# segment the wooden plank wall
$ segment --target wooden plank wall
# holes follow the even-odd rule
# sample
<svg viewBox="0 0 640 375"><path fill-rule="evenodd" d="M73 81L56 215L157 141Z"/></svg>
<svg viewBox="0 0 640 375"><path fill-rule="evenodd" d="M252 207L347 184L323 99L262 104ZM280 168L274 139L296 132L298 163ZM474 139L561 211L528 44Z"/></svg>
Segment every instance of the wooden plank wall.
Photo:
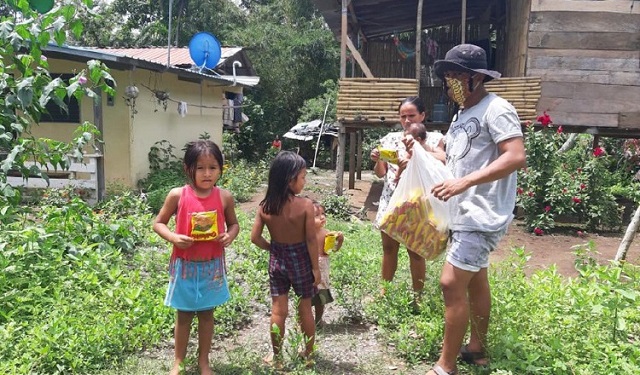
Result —
<svg viewBox="0 0 640 375"><path fill-rule="evenodd" d="M506 13L507 11L504 38L501 43L497 43L497 55L500 59L496 67L504 77L519 77L524 76L527 56L527 43L528 21L530 5L531 0L512 0L507 2Z"/></svg>
<svg viewBox="0 0 640 375"><path fill-rule="evenodd" d="M620 0L531 0L531 13L529 19L528 54L526 75L542 77L542 93L537 109L540 113L546 109L556 124L586 127L597 127L635 136L640 135L640 1Z"/></svg>

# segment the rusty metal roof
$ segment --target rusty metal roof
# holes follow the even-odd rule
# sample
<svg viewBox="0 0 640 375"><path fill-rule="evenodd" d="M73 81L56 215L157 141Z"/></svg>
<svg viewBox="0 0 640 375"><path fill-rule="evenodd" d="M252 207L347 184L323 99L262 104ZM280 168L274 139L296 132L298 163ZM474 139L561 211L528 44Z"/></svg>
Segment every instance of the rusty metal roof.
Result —
<svg viewBox="0 0 640 375"><path fill-rule="evenodd" d="M72 46L59 46L50 43L44 50L45 55L77 61L86 61L90 59L97 59L112 67L123 69L134 67L159 71L170 71L184 78L197 80L202 79L217 81L232 86L236 84L247 87L252 87L258 84L259 79L248 58L241 47L226 47L222 48L220 61L215 70L203 69L196 67L191 59L187 48L172 48L170 66L167 66L167 48L160 47L129 49L106 48L102 49L96 48Z"/></svg>
<svg viewBox="0 0 640 375"><path fill-rule="evenodd" d="M103 53L114 54L161 64L167 64L168 47L149 47L147 48L90 48L93 50L98 51ZM183 47L181 48L171 48L170 61L171 66L192 66L194 63L190 56L188 48ZM242 51L242 47L221 47L221 58L217 66L224 65L225 61L231 57Z"/></svg>

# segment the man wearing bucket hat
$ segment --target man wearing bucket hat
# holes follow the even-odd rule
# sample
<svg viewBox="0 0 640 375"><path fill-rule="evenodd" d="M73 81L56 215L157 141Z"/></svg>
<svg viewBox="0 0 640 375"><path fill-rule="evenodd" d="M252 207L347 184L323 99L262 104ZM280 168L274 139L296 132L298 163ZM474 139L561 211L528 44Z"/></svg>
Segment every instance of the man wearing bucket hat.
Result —
<svg viewBox="0 0 640 375"><path fill-rule="evenodd" d="M450 202L452 216L450 245L440 279L445 303L445 326L442 352L439 359L427 375L446 375L457 374L456 359L478 366L487 366L486 343L491 301L487 270L490 254L505 233L513 217L516 193L516 171L525 166L526 160L520 121L514 107L505 100L486 91L484 83L501 76L499 72L488 70L485 51L480 47L469 44L461 44L448 51L444 60L435 61L435 72L445 83L448 96L458 104L460 109L453 119L441 146L446 150L446 165L452 171L454 178L435 185L432 190L435 197ZM463 346L463 341L470 321L471 327L469 343Z"/></svg>

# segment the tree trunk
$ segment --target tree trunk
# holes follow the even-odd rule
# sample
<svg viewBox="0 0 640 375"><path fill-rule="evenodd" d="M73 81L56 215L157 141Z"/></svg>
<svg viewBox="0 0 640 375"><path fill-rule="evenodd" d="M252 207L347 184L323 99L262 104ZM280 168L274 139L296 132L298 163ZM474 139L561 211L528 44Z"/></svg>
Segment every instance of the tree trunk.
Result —
<svg viewBox="0 0 640 375"><path fill-rule="evenodd" d="M566 152L573 148L575 145L578 137L578 133L572 133L557 152L557 154L561 154Z"/></svg>
<svg viewBox="0 0 640 375"><path fill-rule="evenodd" d="M617 261L621 260L625 260L627 252L640 226L640 205L639 205L626 231L622 241L618 249L615 259Z"/></svg>

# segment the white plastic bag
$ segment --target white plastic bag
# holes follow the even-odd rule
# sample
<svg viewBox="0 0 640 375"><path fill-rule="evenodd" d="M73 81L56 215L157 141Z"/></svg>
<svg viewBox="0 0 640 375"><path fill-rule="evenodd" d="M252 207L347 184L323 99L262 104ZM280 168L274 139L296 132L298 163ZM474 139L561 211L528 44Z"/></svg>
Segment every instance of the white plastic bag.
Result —
<svg viewBox="0 0 640 375"><path fill-rule="evenodd" d="M448 230L451 219L449 204L434 197L431 193L432 185L454 177L446 166L425 150L421 145L414 143L413 154L406 167L390 200L381 220L380 229L412 251L418 254L427 260L436 258L445 250L448 239Z"/></svg>

